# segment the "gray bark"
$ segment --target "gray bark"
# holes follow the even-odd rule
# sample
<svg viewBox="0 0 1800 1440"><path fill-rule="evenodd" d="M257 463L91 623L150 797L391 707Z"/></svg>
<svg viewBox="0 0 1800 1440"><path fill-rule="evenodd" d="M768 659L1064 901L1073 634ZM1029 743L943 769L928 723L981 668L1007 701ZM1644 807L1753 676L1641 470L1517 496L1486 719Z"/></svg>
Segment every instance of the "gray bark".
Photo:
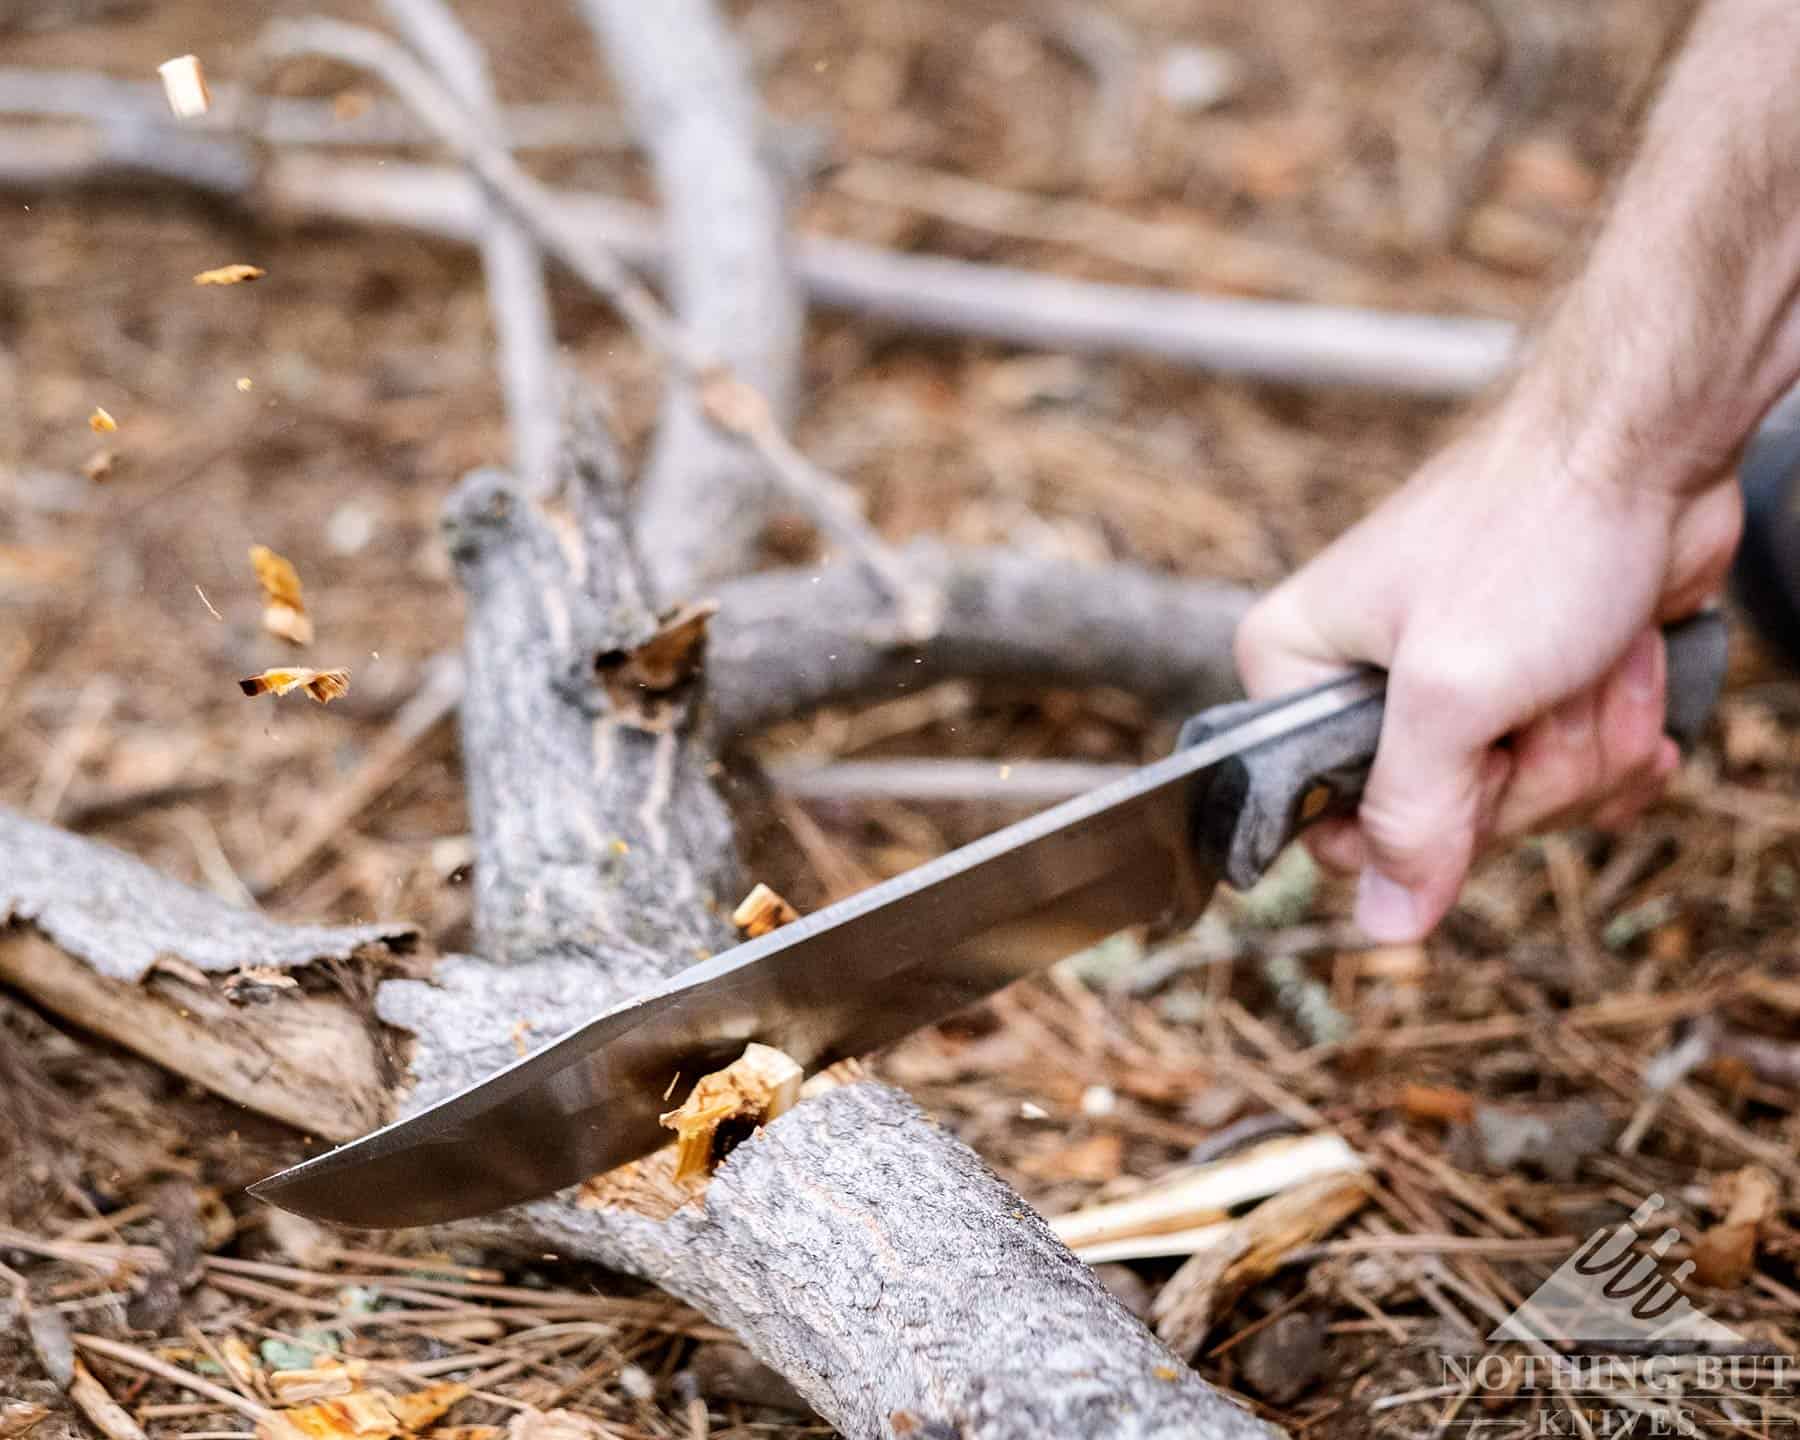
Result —
<svg viewBox="0 0 1800 1440"><path fill-rule="evenodd" d="M943 1421L969 1440L1056 1434L1226 1436L1271 1434L1172 1359L975 1156L891 1089L862 1083L806 1101L735 1153L699 1201L663 1219L566 1195L479 1222L483 1239L591 1257L651 1279L740 1331L753 1353L790 1379L823 1416L854 1437L906 1434L906 1418ZM724 942L716 904L731 874L730 827L707 778L709 751L688 707L657 732L642 731L595 676L593 659L640 643L655 625L620 522L609 454L588 425L588 452L567 469L569 515L551 516L493 471L471 475L446 507L450 543L469 597L464 743L477 845L477 926L494 959L447 958L429 981L389 980L377 997L381 1017L414 1032L410 1109L462 1087L507 1060L508 1020L544 1040Z"/></svg>
<svg viewBox="0 0 1800 1440"><path fill-rule="evenodd" d="M804 317L801 292L789 270L783 197L771 167L761 157L762 115L741 51L708 0L582 0L581 6L622 94L630 122L652 161L671 255L665 276L671 305L685 328L706 350L765 396L784 429L794 409ZM636 529L660 541L646 556L658 594L668 601L749 567L775 492L760 460L706 421L693 386L672 377L642 486Z"/></svg>
<svg viewBox="0 0 1800 1440"><path fill-rule="evenodd" d="M921 539L900 552L906 571L943 602L938 626L928 646L899 645L884 630L887 617L881 599L853 566L773 571L743 577L715 589L721 607L713 626L708 676L716 732L726 747L821 703L890 696L944 679L970 675L1074 687L1108 685L1127 690L1174 714L1189 712L1240 694L1230 651L1233 633L1252 596L1240 586L1199 584L1123 565L1093 568L1045 560L1014 550L956 547Z"/></svg>
<svg viewBox="0 0 1800 1440"><path fill-rule="evenodd" d="M945 1134L904 1095L882 1086L857 1082L805 1101L736 1149L712 1179L704 1200L662 1221L558 1204L525 1206L489 1228L489 1237L539 1250L592 1255L656 1280L741 1334L843 1432L850 1436L1075 1437L1264 1440L1276 1434L1172 1357L1056 1238L1046 1223L968 1149Z"/></svg>
<svg viewBox="0 0 1800 1440"><path fill-rule="evenodd" d="M133 857L0 809L0 930L25 922L108 979L140 984L160 957L170 957L204 972L223 974L253 964L287 970L327 960L349 961L365 950L411 949L417 929L405 923L334 927L281 924L189 887L170 884Z"/></svg>

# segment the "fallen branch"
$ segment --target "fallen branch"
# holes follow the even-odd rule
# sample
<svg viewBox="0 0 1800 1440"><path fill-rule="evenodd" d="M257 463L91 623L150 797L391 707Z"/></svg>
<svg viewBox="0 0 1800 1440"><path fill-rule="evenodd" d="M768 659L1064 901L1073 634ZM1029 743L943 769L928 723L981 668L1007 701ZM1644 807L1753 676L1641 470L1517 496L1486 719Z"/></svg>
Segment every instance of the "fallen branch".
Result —
<svg viewBox="0 0 1800 1440"><path fill-rule="evenodd" d="M524 222L498 204L486 203L479 244L500 359L499 368L514 451L514 470L533 489L547 489L559 447L560 398L555 376L555 337L542 254ZM467 109L490 133L503 132L503 117L488 76L486 61L442 0L383 0L384 8L413 47L434 67Z"/></svg>
<svg viewBox="0 0 1800 1440"><path fill-rule="evenodd" d="M1009 550L958 547L920 540L900 552L905 570L944 602L931 643L915 648L896 645L884 628L884 606L851 568L769 571L717 587L720 609L711 629L708 676L715 731L724 745L740 742L774 723L826 703L893 695L949 678L975 676L1052 685L1118 687L1171 714L1183 715L1238 694L1230 640L1251 596L1240 587L1189 582L1128 566L1082 567Z"/></svg>
<svg viewBox="0 0 1800 1440"><path fill-rule="evenodd" d="M827 236L799 236L793 243L793 270L813 302L881 319L901 329L1076 353L1125 353L1205 371L1297 384L1336 385L1436 396L1465 396L1499 379L1514 358L1518 332L1506 322L1263 300L1227 299L1167 289L1104 284L943 257L898 254ZM473 243L479 234L480 187L458 171L424 166L330 161L307 155L276 155L259 175L240 144L197 136L156 148L109 132L52 133L38 129L0 132L0 185L25 190L150 175L300 217L394 225ZM641 207L595 194L550 191L547 196L569 238L649 271L662 264L662 243L655 217Z"/></svg>
<svg viewBox="0 0 1800 1440"><path fill-rule="evenodd" d="M271 24L259 48L266 63L306 56L330 58L376 73L466 164L528 230L591 288L609 300L637 333L675 373L678 383L694 387L700 411L720 438L740 441L759 457L784 494L812 517L828 540L844 549L889 598L900 624L912 638L926 638L934 610L862 518L852 492L840 481L807 462L787 439L765 395L734 372L707 342L677 322L614 255L585 241L571 229L548 191L483 134L480 128L406 51L378 32L340 22L316 19ZM693 524L691 515L679 512L669 518L685 529ZM728 478L715 475L713 483L728 488Z"/></svg>
<svg viewBox="0 0 1800 1440"><path fill-rule="evenodd" d="M736 43L707 0L666 0L650 6L635 0L583 0L578 7L597 39L655 173L669 258L664 281L672 306L694 339L764 397L776 436L791 421L798 387L804 301L789 266L784 199L771 168L760 154L760 107ZM773 495L751 458L710 422L692 376L680 376L670 385L639 495L637 529L668 538L645 557L659 594L673 599L752 566Z"/></svg>
<svg viewBox="0 0 1800 1440"><path fill-rule="evenodd" d="M219 980L244 967L263 966L286 972L369 956L379 964L412 947L415 932L406 924L332 928L282 925L168 881L123 854L0 809L0 981L55 1012L228 1098L326 1138L350 1139L389 1117L391 1075L386 1050L365 1019L335 995L296 991L275 1006L236 1004Z"/></svg>

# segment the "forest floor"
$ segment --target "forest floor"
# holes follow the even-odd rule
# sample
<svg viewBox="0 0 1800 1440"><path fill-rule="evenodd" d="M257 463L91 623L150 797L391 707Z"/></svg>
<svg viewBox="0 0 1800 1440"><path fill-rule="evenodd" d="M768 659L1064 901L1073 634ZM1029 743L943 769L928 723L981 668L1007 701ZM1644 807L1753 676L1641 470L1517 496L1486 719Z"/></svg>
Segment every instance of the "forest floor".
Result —
<svg viewBox="0 0 1800 1440"><path fill-rule="evenodd" d="M1345 886L1294 864L1173 962L1126 953L1016 989L875 1061L1048 1215L1133 1192L1235 1123L1271 1114L1335 1128L1372 1166L1379 1222L1295 1254L1215 1318L1194 1363L1300 1434L1436 1434L1478 1412L1528 1428L1541 1397L1460 1396L1440 1384L1439 1349L1511 1309L1586 1233L1654 1193L1703 1269L1688 1285L1706 1314L1792 1352L1800 1323L1800 1239L1781 1222L1800 1196L1800 988L1791 917L1800 878L1800 686L1756 657L1741 632L1729 696L1672 794L1623 839L1571 832L1489 857L1428 945L1371 951L1344 937ZM230 899L368 750L461 630L461 600L436 530L439 504L460 473L509 454L479 267L468 251L387 231L268 221L153 186L5 194L0 221L0 802L101 839ZM1360 0L1357 4L1150 0L1095 3L1153 64L1183 44L1231 57L1227 95L1189 111L1160 100L1121 134L1068 27L1083 3L761 0L733 5L771 110L826 137L828 160L796 208L805 231L1111 281L1530 321L1574 258L1689 6L1679 0ZM203 1197L188 1289L139 1294L120 1342L233 1382L213 1351L237 1335L271 1368L322 1347L410 1377L479 1372L458 1423L502 1423L522 1406L581 1410L609 1435L822 1433L698 1374L695 1353L721 1339L695 1314L599 1271L550 1262L483 1277L377 1236L346 1252L271 1222L241 1191L307 1143L0 994L0 1258L89 1329L112 1301L67 1245L165 1242ZM1139 360L1053 357L899 334L851 315L813 315L799 442L856 483L879 527L1264 586L1315 552L1442 441L1465 406L1225 380ZM734 763L912 756L1141 761L1165 749L1173 730L1132 696L955 684L783 726ZM380 796L259 902L282 919L412 919L441 951L468 944L467 827L453 724L415 745ZM743 785L749 870L806 908L912 865L1008 817L984 805L809 804ZM4 35L3 62L150 77L158 60L195 49L227 80L268 14L303 10L163 0L87 23ZM509 102L605 99L589 36L570 12L474 0L461 5ZM353 691L331 707L244 700L234 680L287 658L261 630L246 550L260 542L295 561L321 635L317 663L349 666ZM594 298L559 277L554 293L564 361L609 393L628 444L640 447L656 412L656 369ZM117 1360L92 1364L156 1437L243 1430L243 1419ZM644 168L629 153L567 150L533 157L548 180L650 200ZM1313 1320L1317 1354L1295 1389L1245 1375L1257 1336L1291 1313ZM1779 1193L1744 1264L1721 1263L1710 1240L1755 1168ZM366 1321L385 1288L435 1286L447 1313L435 1332L390 1336ZM1643 1076L1701 1016L1711 1059L1655 1095ZM0 1337L0 1394L41 1398L45 1379L20 1334ZM1175 1257L1112 1267L1109 1279L1141 1307L1182 1263ZM304 65L284 72L284 90L358 100L366 81ZM521 1335L521 1305L592 1323L576 1348ZM268 269L259 285L196 290L193 273L238 260ZM1423 1282L1398 1235L1463 1236ZM1717 1414L1719 1433L1764 1434L1775 1421ZM804 555L800 528L770 537L772 555ZM89 431L96 405L117 417L116 435Z"/></svg>

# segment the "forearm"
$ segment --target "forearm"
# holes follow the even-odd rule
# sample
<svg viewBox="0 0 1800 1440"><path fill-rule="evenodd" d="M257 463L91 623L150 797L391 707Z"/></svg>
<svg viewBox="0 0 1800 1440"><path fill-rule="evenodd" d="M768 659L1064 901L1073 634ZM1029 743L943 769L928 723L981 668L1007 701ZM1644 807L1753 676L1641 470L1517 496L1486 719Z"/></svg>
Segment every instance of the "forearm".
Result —
<svg viewBox="0 0 1800 1440"><path fill-rule="evenodd" d="M1713 0L1701 14L1649 119L1643 143L1583 271L1552 314L1498 420L1516 426L1575 475L1690 491L1719 477L1749 429L1800 372L1800 318L1793 313L1800 288L1800 6L1792 0Z"/></svg>

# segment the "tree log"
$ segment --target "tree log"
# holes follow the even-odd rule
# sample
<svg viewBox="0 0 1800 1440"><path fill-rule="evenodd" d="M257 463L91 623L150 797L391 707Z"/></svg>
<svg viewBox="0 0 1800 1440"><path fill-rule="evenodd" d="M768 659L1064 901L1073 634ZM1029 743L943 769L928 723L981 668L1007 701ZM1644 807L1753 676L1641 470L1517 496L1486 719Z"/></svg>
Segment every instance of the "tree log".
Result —
<svg viewBox="0 0 1800 1440"><path fill-rule="evenodd" d="M1086 567L999 548L958 547L921 539L899 553L906 572L942 602L931 643L916 647L895 641L886 609L861 572L850 566L769 571L730 581L714 591L721 607L713 626L708 675L715 730L723 747L748 739L774 723L826 703L893 696L943 679L972 676L1075 687L1110 686L1124 689L1171 713L1186 713L1240 694L1231 648L1236 625L1253 597L1242 587L1182 580L1127 565Z"/></svg>

